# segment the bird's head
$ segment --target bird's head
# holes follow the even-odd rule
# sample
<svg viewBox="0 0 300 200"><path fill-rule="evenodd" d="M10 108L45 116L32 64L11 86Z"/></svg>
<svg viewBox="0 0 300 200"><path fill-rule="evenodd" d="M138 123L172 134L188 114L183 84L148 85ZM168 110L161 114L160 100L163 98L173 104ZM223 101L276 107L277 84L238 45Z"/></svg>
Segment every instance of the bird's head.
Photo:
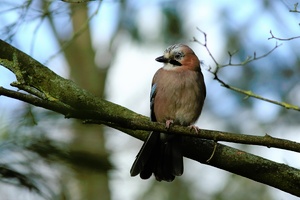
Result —
<svg viewBox="0 0 300 200"><path fill-rule="evenodd" d="M198 58L190 47L186 45L182 44L177 44L169 46L164 52L164 55L159 57L155 59L156 61L161 62L165 64L163 68L167 70L181 70L185 69L189 70L198 71L200 70L200 62Z"/></svg>

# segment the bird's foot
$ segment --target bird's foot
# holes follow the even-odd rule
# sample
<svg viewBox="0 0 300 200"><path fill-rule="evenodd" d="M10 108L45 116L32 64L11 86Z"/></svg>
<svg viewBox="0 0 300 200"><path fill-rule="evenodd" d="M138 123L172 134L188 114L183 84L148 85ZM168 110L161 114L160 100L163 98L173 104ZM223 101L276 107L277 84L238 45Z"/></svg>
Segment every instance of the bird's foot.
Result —
<svg viewBox="0 0 300 200"><path fill-rule="evenodd" d="M165 125L166 129L169 129L171 124L175 123L174 122L173 120L166 120Z"/></svg>
<svg viewBox="0 0 300 200"><path fill-rule="evenodd" d="M200 129L200 128L194 125L189 125L191 126L188 126L190 130L194 129L197 134L198 132Z"/></svg>

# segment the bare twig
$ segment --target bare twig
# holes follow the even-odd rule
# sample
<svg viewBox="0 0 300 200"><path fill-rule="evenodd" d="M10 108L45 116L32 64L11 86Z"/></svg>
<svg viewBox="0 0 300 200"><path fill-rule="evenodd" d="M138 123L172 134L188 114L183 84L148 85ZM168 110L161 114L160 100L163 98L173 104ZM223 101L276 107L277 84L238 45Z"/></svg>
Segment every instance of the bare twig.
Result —
<svg viewBox="0 0 300 200"><path fill-rule="evenodd" d="M214 74L214 79L221 83L221 86L225 87L236 92L246 95L247 99L249 97L251 97L274 104L281 106L287 109L291 109L293 110L300 111L300 107L295 105L290 104L285 102L281 102L265 98L257 94L256 94L249 90L243 90L239 88L229 85L220 79L218 78L217 74Z"/></svg>
<svg viewBox="0 0 300 200"><path fill-rule="evenodd" d="M196 29L199 31L203 34L204 38L204 43L201 42L194 37L193 38L194 41L205 47L208 53L216 65L217 66L219 66L219 64L214 57L210 51L207 45L207 34L200 29L198 28Z"/></svg>
<svg viewBox="0 0 300 200"><path fill-rule="evenodd" d="M300 10L299 12L298 7L299 3L298 2L294 4L294 8L292 11L290 8L289 12L291 12L300 13Z"/></svg>
<svg viewBox="0 0 300 200"><path fill-rule="evenodd" d="M269 39L267 40L274 39L281 41L287 41L291 40L298 39L300 38L300 36L298 36L287 38L281 38L274 36L271 30L270 31L271 37L267 38Z"/></svg>
<svg viewBox="0 0 300 200"><path fill-rule="evenodd" d="M228 63L224 64L220 64L212 54L208 47L207 42L207 34L201 30L197 29L203 34L204 38L204 43L198 40L194 37L193 40L194 41L198 43L204 47L215 64L215 68L213 68L209 66L208 71L214 75L214 79L221 83L221 86L225 87L233 91L246 95L246 97L251 97L274 104L281 106L287 109L291 109L293 110L300 111L300 107L295 105L290 104L285 102L281 102L269 99L261 96L249 90L244 90L230 85L225 82L218 77L218 73L220 69L229 66L243 66L252 62L263 58L268 56L280 46L283 44L281 44L276 43L275 45L271 50L262 55L258 56L257 55L255 51L252 56L248 56L245 60L240 63L232 63L232 58L236 52L228 52L229 58L229 59ZM272 36L273 36L272 32L270 32Z"/></svg>

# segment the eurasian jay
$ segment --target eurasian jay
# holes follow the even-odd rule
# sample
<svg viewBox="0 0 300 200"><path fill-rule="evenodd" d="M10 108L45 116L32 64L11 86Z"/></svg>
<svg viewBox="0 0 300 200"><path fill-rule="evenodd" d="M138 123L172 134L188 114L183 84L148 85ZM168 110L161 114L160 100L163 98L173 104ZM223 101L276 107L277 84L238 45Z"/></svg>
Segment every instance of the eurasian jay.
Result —
<svg viewBox="0 0 300 200"><path fill-rule="evenodd" d="M164 63L164 66L157 71L153 77L150 97L151 119L152 121L165 123L167 129L172 124L187 126L197 129L194 125L201 113L206 95L206 89L203 76L200 67L200 61L191 48L183 44L176 44L169 47L164 51L164 55L156 58L156 61ZM130 172L132 177L140 174L141 179L148 179L153 173L157 181L173 181L176 176L180 176L183 172L182 136L156 132L151 132L137 155L136 159L133 164Z"/></svg>

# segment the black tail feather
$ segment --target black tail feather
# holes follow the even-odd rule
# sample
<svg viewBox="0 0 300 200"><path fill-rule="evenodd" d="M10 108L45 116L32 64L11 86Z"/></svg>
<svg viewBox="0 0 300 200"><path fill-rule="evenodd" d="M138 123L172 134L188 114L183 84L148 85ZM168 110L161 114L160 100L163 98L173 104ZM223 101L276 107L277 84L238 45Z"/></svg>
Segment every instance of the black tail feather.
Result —
<svg viewBox="0 0 300 200"><path fill-rule="evenodd" d="M182 137L178 136L172 138L172 155L170 156L172 159L172 174L175 176L181 176L183 174L184 166L183 162L182 145Z"/></svg>
<svg viewBox="0 0 300 200"><path fill-rule="evenodd" d="M169 135L163 133L151 132L147 139L143 145L134 162L130 171L131 176L135 176L139 174L142 179L148 179L153 173L158 181L162 181L162 180L170 182L174 180L175 176L180 176L183 172L183 160L181 140L180 136Z"/></svg>
<svg viewBox="0 0 300 200"><path fill-rule="evenodd" d="M144 171L145 166L149 160L149 158L153 157L153 151L159 142L159 134L154 132L151 132L141 148L134 162L130 171L131 176L135 176L142 172L143 169ZM149 169L146 169L152 171L150 166ZM150 175L149 178L151 175L150 173Z"/></svg>

